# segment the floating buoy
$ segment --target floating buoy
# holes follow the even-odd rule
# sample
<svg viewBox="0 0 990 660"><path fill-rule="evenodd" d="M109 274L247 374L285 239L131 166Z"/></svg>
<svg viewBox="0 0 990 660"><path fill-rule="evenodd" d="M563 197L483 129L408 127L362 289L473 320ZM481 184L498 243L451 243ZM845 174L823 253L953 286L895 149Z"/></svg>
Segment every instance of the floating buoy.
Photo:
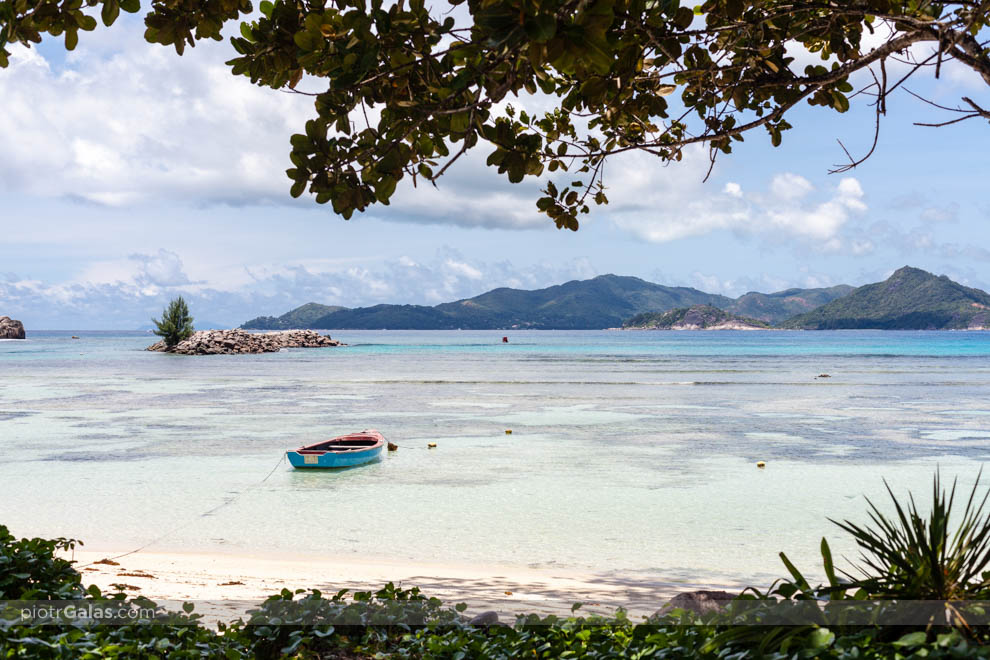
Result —
<svg viewBox="0 0 990 660"><path fill-rule="evenodd" d="M512 430L510 429L506 429L505 432L506 435L510 435L512 434Z"/></svg>
<svg viewBox="0 0 990 660"><path fill-rule="evenodd" d="M427 444L428 448L435 448L437 447L437 443L433 442Z"/></svg>
<svg viewBox="0 0 990 660"><path fill-rule="evenodd" d="M766 464L764 461L758 461L756 464L757 467L761 469L765 468Z"/></svg>
<svg viewBox="0 0 990 660"><path fill-rule="evenodd" d="M387 447L388 451L397 451L398 447L399 446L391 442L387 442Z"/></svg>

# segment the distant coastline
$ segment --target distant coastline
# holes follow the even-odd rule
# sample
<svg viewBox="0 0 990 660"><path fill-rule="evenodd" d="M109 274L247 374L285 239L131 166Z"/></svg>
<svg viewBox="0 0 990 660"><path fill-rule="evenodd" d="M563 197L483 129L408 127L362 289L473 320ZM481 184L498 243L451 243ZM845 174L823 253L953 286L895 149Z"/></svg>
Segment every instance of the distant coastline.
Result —
<svg viewBox="0 0 990 660"><path fill-rule="evenodd" d="M258 317L240 325L245 330L317 329L327 331L352 330L599 330L628 327L633 319L644 314L661 315L703 306L729 315L720 322L686 323L668 329L742 330L765 329L812 330L865 329L904 330L978 330L990 328L990 294L907 265L894 272L887 280L855 288L845 285L814 289L790 289L769 294L750 292L735 299L686 287L669 287L633 277L607 275L536 290L498 288L475 297L432 306L382 304L369 307L349 308L308 303L277 317Z"/></svg>
<svg viewBox="0 0 990 660"><path fill-rule="evenodd" d="M728 330L748 331L769 329L770 324L766 322L739 316L709 305L697 305L690 307L671 310L664 312L652 312L640 314L628 320L622 327L628 329L674 331L699 330L709 331Z"/></svg>

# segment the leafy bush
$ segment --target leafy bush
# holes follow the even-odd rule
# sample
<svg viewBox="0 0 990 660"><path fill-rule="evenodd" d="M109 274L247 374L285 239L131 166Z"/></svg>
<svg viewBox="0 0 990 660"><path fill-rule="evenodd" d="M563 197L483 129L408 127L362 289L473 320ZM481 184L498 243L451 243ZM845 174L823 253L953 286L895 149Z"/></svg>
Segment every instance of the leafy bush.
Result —
<svg viewBox="0 0 990 660"><path fill-rule="evenodd" d="M72 562L55 556L56 551L69 551L82 542L64 538L50 539L33 538L16 540L6 526L0 525L0 600L74 599L82 597L84 592L79 573L72 568Z"/></svg>
<svg viewBox="0 0 990 660"><path fill-rule="evenodd" d="M167 347L172 347L191 336L194 332L193 319L183 298L179 297L171 301L164 311L161 319L152 319L156 327L154 334L162 337Z"/></svg>

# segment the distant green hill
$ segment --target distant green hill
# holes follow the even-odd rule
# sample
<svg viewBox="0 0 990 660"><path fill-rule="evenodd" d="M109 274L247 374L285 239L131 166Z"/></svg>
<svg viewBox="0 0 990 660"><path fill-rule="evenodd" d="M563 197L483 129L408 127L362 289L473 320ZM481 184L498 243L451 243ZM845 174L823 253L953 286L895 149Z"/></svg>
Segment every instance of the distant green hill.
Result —
<svg viewBox="0 0 990 660"><path fill-rule="evenodd" d="M828 303L819 308L781 323L779 327L799 329L960 329L990 326L990 294L980 290L963 286L944 276L937 276L922 270L905 266L897 271L885 281L859 287L844 297Z"/></svg>
<svg viewBox="0 0 990 660"><path fill-rule="evenodd" d="M772 324L781 322L797 315L811 311L825 304L849 294L855 288L848 285L840 285L827 288L801 289L795 288L768 294L753 292L746 293L725 309L733 313L743 317L765 321Z"/></svg>
<svg viewBox="0 0 990 660"><path fill-rule="evenodd" d="M603 275L592 279L567 283L536 290L498 288L475 297L434 306L385 304L353 309L328 307L310 303L279 317L258 317L241 326L248 329L277 329L300 328L336 329L500 329L522 328L543 329L598 329L621 326L623 320L644 312L660 312L699 305L710 305L738 315L774 323L831 300L853 288L843 286L826 289L792 289L774 294L750 293L736 299L684 287L668 287L633 277Z"/></svg>
<svg viewBox="0 0 990 660"><path fill-rule="evenodd" d="M247 322L240 326L243 329L278 330L315 328L324 329L324 326L313 325L316 320L329 314L347 309L343 307L323 305L311 302L294 309L279 317L266 316L258 317Z"/></svg>
<svg viewBox="0 0 990 660"><path fill-rule="evenodd" d="M384 305L338 311L315 320L320 328L335 329L482 329L505 328L560 329L598 329L620 326L623 320L642 311L703 304L728 305L732 299L684 287L668 287L631 277L604 275L588 280L576 281L533 291L504 288L495 289L475 297L430 307L409 305Z"/></svg>
<svg viewBox="0 0 990 660"><path fill-rule="evenodd" d="M688 308L681 308L659 313L655 312L639 314L628 320L622 325L626 329L659 330L755 329L767 329L771 326L766 322L754 319L741 317L721 309L708 305L696 305Z"/></svg>

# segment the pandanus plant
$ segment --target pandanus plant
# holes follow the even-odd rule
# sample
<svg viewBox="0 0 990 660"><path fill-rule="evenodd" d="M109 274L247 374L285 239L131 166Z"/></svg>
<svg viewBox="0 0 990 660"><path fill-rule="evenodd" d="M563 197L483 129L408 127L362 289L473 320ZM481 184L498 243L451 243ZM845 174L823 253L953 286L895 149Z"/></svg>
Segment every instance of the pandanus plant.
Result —
<svg viewBox="0 0 990 660"><path fill-rule="evenodd" d="M761 655L813 643L826 647L835 639L827 626L870 626L885 616L898 626L889 630L896 635L915 627L924 628L901 639L916 641L926 639L932 626L952 625L963 631L969 630L973 614L987 617L980 605L966 601L990 599L990 513L986 506L990 490L980 497L982 469L958 517L957 480L947 492L937 471L933 479L931 512L924 516L911 493L905 503L897 499L887 481L883 481L893 504L893 514L886 514L867 497L869 522L865 525L828 519L853 537L860 551L860 559L847 571L836 571L827 539L821 540L821 551L828 584L813 587L783 552L779 554L792 578L775 582L766 592L750 587L738 598L740 607L728 610L726 622L731 624L704 647L713 652L724 645L750 649L754 644ZM753 600L774 602L764 609L752 609ZM865 607L843 608L848 600L860 601ZM785 626L768 623L787 619Z"/></svg>
<svg viewBox="0 0 990 660"><path fill-rule="evenodd" d="M863 601L898 602L880 606L873 612L897 612L902 615L928 602L927 626L949 624L967 630L973 613L985 614L981 608L974 609L965 601L986 600L990 595L990 513L986 507L990 491L980 496L982 469L968 495L957 498L957 479L947 491L938 472L933 477L931 511L924 515L910 492L906 502L899 500L885 479L884 484L892 502L893 513L885 513L867 497L869 523L862 525L849 521L829 520L852 536L860 551L859 561L848 571L835 569L828 543L822 538L821 549L828 584L813 588L783 552L779 555L793 578L773 585L766 594L752 589L757 598L782 597L786 599L828 601L853 599ZM917 622L919 609L915 609L911 620ZM966 501L959 514L959 503Z"/></svg>
<svg viewBox="0 0 990 660"><path fill-rule="evenodd" d="M863 589L870 599L890 599L944 601L964 600L984 597L990 589L990 574L985 573L990 560L990 512L986 508L990 490L979 496L981 473L967 497L958 522L953 525L953 509L956 502L957 479L947 492L942 486L940 475L936 472L933 480L931 512L925 517L920 511L913 495L909 494L906 506L897 500L888 483L884 482L893 504L895 515L884 515L872 501L867 499L872 526L861 526L851 522L830 520L853 537L860 549L860 563L855 567L858 577L842 571L850 581L849 587Z"/></svg>

